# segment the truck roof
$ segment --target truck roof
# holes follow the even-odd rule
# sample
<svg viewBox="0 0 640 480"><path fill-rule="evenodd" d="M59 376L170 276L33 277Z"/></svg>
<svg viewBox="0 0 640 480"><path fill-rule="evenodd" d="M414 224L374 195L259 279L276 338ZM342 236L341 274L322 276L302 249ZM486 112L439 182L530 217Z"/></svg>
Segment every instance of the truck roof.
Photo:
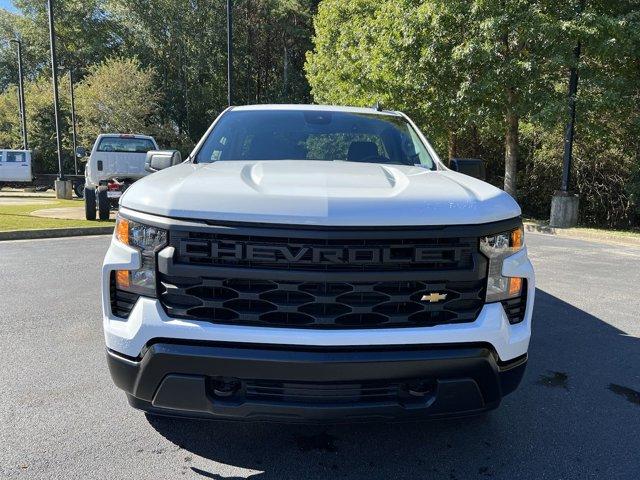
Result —
<svg viewBox="0 0 640 480"><path fill-rule="evenodd" d="M401 116L399 112L388 110L376 110L375 108L329 105L294 104L259 104L257 105L247 105L230 107L233 109L231 110L246 111L275 110L307 110L339 112L360 113L386 115Z"/></svg>
<svg viewBox="0 0 640 480"><path fill-rule="evenodd" d="M103 133L98 135L98 138L110 137L114 137L121 138L119 137L128 138L136 138L153 139L153 137L148 135L139 134L119 133Z"/></svg>

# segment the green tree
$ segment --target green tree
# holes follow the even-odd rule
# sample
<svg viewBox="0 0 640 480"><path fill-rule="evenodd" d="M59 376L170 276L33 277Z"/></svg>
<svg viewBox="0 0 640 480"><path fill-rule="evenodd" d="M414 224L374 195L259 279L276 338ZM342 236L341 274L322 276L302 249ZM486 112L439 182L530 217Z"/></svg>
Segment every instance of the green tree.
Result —
<svg viewBox="0 0 640 480"><path fill-rule="evenodd" d="M213 118L227 106L226 27L226 2L222 0L154 0L147 2L128 0L111 0L109 10L123 27L124 51L127 55L136 55L144 66L153 66L158 74L156 80L159 89L164 93L160 108L165 120L172 124L176 130L196 141L210 124ZM234 103L298 102L308 100L308 87L303 71L304 54L310 46L311 16L315 0L247 0L243 2L234 2Z"/></svg>
<svg viewBox="0 0 640 480"><path fill-rule="evenodd" d="M154 71L150 68L144 69L136 59L119 58L115 57L89 68L87 75L75 88L78 126L81 142L90 146L98 134L109 132L138 133L156 133L158 125L158 104L160 97L154 83Z"/></svg>
<svg viewBox="0 0 640 480"><path fill-rule="evenodd" d="M307 54L306 70L316 102L353 104L365 106L380 101L383 105L405 111L420 124L428 127L428 132L437 146L448 145L449 155L455 155L456 134L466 120L467 109L459 95L464 69L458 66L452 56L456 40L463 32L462 12L456 14L452 9L444 11L437 3L412 0L374 2L370 0L359 0L354 2L326 1L321 4L315 20L314 50Z"/></svg>
<svg viewBox="0 0 640 480"><path fill-rule="evenodd" d="M543 1L518 0L502 1L475 0L389 1L359 0L347 3L331 0L322 3L315 21L315 49L307 58L308 77L316 100L363 104L379 99L393 106L414 113L419 122L435 132L440 144L446 131L450 157L457 153L457 137L460 130L479 123L490 123L504 131L505 157L505 190L515 196L519 122L522 116L530 113L542 97L553 98L555 75L554 54L563 49L558 20Z"/></svg>
<svg viewBox="0 0 640 480"><path fill-rule="evenodd" d="M0 96L0 149L11 148L19 148L21 145L21 136L19 112L18 91L16 86L11 86L4 91Z"/></svg>

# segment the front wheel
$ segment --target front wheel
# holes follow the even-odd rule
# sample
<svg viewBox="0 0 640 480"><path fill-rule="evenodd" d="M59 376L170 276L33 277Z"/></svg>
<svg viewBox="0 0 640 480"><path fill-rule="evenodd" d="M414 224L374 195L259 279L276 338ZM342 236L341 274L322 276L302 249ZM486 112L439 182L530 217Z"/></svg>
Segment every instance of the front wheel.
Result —
<svg viewBox="0 0 640 480"><path fill-rule="evenodd" d="M103 190L98 190L97 201L98 205L99 219L102 220L109 220L110 205L106 188Z"/></svg>
<svg viewBox="0 0 640 480"><path fill-rule="evenodd" d="M91 188L86 188L86 186L84 190L85 210L85 216L87 220L96 220L96 196L95 189Z"/></svg>

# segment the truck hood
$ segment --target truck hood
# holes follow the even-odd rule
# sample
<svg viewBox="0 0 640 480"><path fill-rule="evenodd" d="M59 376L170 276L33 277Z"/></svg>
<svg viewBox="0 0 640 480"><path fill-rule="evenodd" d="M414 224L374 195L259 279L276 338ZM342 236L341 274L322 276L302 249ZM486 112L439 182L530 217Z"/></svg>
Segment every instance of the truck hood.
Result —
<svg viewBox="0 0 640 480"><path fill-rule="evenodd" d="M404 166L334 161L219 161L208 164L183 163L143 178L130 187L120 200L121 206L141 212L176 218L205 220L329 226L397 226L475 224L497 221L518 216L521 212L516 202L505 192L482 181L448 170L431 171L419 166Z"/></svg>

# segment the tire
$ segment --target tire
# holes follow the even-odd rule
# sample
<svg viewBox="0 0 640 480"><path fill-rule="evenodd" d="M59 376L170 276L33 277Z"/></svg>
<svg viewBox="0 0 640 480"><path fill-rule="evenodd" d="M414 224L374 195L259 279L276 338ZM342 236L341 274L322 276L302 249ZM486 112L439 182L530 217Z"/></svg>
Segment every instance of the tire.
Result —
<svg viewBox="0 0 640 480"><path fill-rule="evenodd" d="M95 189L91 188L86 188L86 186L84 190L85 210L85 216L87 220L96 220L96 194Z"/></svg>
<svg viewBox="0 0 640 480"><path fill-rule="evenodd" d="M78 198L83 198L84 194L85 187L84 183L76 182L78 183L74 183L73 188L73 189L75 193Z"/></svg>
<svg viewBox="0 0 640 480"><path fill-rule="evenodd" d="M108 220L110 212L110 205L109 200L107 194L107 189L103 190L98 190L97 197L98 211L98 215L100 220Z"/></svg>

